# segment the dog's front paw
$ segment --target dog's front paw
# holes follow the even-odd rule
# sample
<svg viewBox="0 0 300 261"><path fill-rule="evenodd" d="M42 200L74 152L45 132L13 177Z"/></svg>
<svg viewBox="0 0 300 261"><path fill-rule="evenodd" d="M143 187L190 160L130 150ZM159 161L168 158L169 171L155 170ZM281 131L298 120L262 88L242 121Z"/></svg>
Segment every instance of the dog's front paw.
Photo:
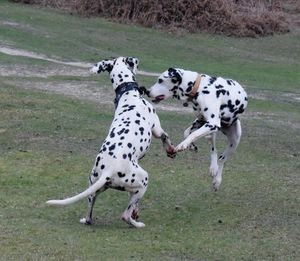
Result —
<svg viewBox="0 0 300 261"><path fill-rule="evenodd" d="M188 143L184 141L185 142L182 142L178 145L177 146L175 149L176 152L178 152L186 150L189 148L189 144Z"/></svg>
<svg viewBox="0 0 300 261"><path fill-rule="evenodd" d="M166 149L167 156L173 159L174 158L176 157L176 153L175 146L174 148L172 144L170 147Z"/></svg>
<svg viewBox="0 0 300 261"><path fill-rule="evenodd" d="M176 156L176 152L171 152L173 153L167 152L167 156L170 158L174 159Z"/></svg>

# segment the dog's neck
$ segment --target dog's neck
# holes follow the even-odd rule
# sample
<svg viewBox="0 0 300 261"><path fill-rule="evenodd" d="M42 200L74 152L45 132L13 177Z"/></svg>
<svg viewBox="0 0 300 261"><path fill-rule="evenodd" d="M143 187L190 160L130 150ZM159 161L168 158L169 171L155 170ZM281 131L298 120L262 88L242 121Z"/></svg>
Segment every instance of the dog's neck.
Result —
<svg viewBox="0 0 300 261"><path fill-rule="evenodd" d="M114 101L115 105L115 108L117 108L119 101L123 94L126 92L134 90L139 91L138 84L135 82L125 82L120 85L115 89L116 97Z"/></svg>
<svg viewBox="0 0 300 261"><path fill-rule="evenodd" d="M184 70L181 84L176 88L174 88L174 93L173 97L182 100L186 102L191 101L195 97L200 85L200 78L198 73L196 72Z"/></svg>
<svg viewBox="0 0 300 261"><path fill-rule="evenodd" d="M198 92L201 82L201 79L202 75L200 74L198 74L196 79L194 83L191 91L188 97L187 101L191 102L194 98L195 97L197 92Z"/></svg>

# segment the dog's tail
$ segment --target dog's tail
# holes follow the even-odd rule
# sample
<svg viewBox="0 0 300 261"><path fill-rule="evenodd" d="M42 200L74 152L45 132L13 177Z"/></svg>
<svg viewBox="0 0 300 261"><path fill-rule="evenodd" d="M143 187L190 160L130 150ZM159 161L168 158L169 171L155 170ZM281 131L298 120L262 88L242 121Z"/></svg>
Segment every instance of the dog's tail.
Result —
<svg viewBox="0 0 300 261"><path fill-rule="evenodd" d="M50 200L46 202L47 204L52 205L58 205L62 206L71 204L80 200L94 193L102 187L104 186L107 181L106 178L108 176L104 175L100 175L102 176L92 185L84 191L72 197L61 200Z"/></svg>

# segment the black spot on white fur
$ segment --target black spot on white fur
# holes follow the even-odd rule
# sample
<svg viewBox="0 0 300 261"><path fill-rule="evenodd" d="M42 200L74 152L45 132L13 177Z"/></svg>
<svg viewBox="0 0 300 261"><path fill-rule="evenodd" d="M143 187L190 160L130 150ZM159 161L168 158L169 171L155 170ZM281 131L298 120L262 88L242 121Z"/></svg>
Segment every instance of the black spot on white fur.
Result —
<svg viewBox="0 0 300 261"><path fill-rule="evenodd" d="M134 74L138 67L138 59L131 57L121 57L110 60L105 59L95 65L91 71L95 73L99 73L105 71L109 72L111 81L116 92L116 97L119 103L116 107L115 115L109 131L96 158L94 167L89 178L90 192L92 192L88 198L89 206L86 218L82 219L81 223L92 224L92 213L93 207L97 194L105 189L110 188L130 192L131 200L123 214L122 217L127 223L137 227L143 227L144 224L136 221L137 211L136 207L138 202L146 190L148 178L148 174L138 164L138 160L145 155L151 140L151 132L163 132L157 117L153 117L155 111L151 104L144 99L136 86ZM181 83L180 78L182 76L174 71L170 71L174 81ZM70 200L74 202L79 198L83 196L87 191L76 196L66 199L69 205ZM168 148L173 149L168 138ZM124 87L125 89L116 90L120 87ZM133 83L134 87L128 87ZM47 202L51 204L57 204L53 202ZM103 184L102 188L98 184ZM64 202L58 204L66 204Z"/></svg>
<svg viewBox="0 0 300 261"><path fill-rule="evenodd" d="M202 136L206 134L214 135L220 128L227 137L229 141L227 149L224 151L228 154L235 150L239 141L240 133L240 122L237 118L246 110L248 99L246 93L240 84L233 80L220 77L213 77L202 74L199 88L195 95L191 100L190 95L193 85L199 74L196 72L188 71L181 69L174 69L170 68L157 79L165 79L162 81L158 80L158 82L152 86L149 92L151 97L159 98L162 94L166 98L173 97L184 101L184 105L192 104L192 107L198 118L195 122L195 126L190 126L185 133L186 139L177 146L178 151L184 150L189 146L193 145L193 141L197 138L197 134L189 136L193 131L200 130L196 133ZM213 185L214 189L218 189L221 181L215 179L223 173L218 171L218 161L211 166L212 175L214 178ZM220 159L222 160L221 164L226 161L227 157L223 156ZM213 146L212 152L216 153L217 149ZM212 156L212 161L217 158ZM235 134L230 134L231 130ZM179 82L177 78L181 78Z"/></svg>

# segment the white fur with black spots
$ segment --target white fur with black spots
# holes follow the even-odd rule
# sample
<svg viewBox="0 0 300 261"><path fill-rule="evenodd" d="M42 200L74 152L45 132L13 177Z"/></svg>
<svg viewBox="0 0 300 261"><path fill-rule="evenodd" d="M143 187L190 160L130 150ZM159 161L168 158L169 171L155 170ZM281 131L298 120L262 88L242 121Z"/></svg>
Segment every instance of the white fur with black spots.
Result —
<svg viewBox="0 0 300 261"><path fill-rule="evenodd" d="M152 101L157 103L171 97L184 101L186 107L190 102L197 117L193 124L184 131L184 139L176 148L177 152L190 148L197 150L193 142L202 137L208 137L211 141L211 162L209 172L213 179L213 190L218 190L222 181L222 173L224 164L235 151L240 141L242 132L240 121L238 117L244 112L247 106L248 102L247 94L240 84L233 80L220 77L213 77L203 74L200 75L196 72L175 68L170 68L159 76L157 81L147 92L148 96L155 99ZM218 159L216 145L216 134L219 130L225 134L228 140L228 146ZM195 84L200 76L199 85Z"/></svg>
<svg viewBox="0 0 300 261"><path fill-rule="evenodd" d="M75 202L83 198L88 197L88 208L86 216L79 221L85 224L92 224L92 217L93 207L97 196L102 192L109 188L125 191L129 192L129 203L122 215L123 220L134 227L138 228L145 227L144 223L137 221L138 215L138 202L143 196L147 189L148 183L148 173L139 165L138 160L143 157L150 146L152 135L156 138L160 138L169 157L175 157L175 149L171 143L167 133L162 129L159 119L152 105L141 96L139 88L135 80L134 76L137 71L139 61L137 58L129 57L120 57L115 59L101 61L92 67L91 72L98 73L108 70L116 95L115 103L116 107L115 114L107 136L102 145L89 178L89 188L75 196L61 200L53 200L47 201L48 204L55 205L67 205Z"/></svg>

